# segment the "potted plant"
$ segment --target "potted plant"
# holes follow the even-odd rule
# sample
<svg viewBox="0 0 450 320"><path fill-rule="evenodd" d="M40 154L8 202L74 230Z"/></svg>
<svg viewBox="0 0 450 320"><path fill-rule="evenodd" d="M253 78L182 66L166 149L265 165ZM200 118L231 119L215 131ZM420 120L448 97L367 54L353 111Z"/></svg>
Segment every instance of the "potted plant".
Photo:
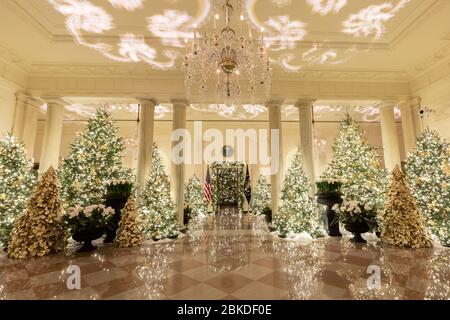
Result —
<svg viewBox="0 0 450 320"><path fill-rule="evenodd" d="M131 195L133 187L133 183L129 181L123 180L118 180L110 182L107 186L107 192L104 205L113 208L115 212L109 221L108 228L107 226L106 233L107 235L104 241L106 243L111 243L115 238L119 223L121 219L121 211L124 207L126 203Z"/></svg>
<svg viewBox="0 0 450 320"><path fill-rule="evenodd" d="M262 213L265 217L268 224L271 224L272 222L272 209L269 207L265 207L262 212Z"/></svg>
<svg viewBox="0 0 450 320"><path fill-rule="evenodd" d="M339 204L343 203L341 190L342 184L341 182L332 180L318 180L316 183L317 189L318 191L316 195L317 197L317 202L326 206L326 209L324 214L325 218L326 226L329 235L335 237L340 237L341 235L337 221L337 213L333 209L333 205Z"/></svg>
<svg viewBox="0 0 450 320"><path fill-rule="evenodd" d="M187 226L192 217L192 209L188 206L187 205L184 209L184 224Z"/></svg>
<svg viewBox="0 0 450 320"><path fill-rule="evenodd" d="M90 243L103 235L108 224L111 218L115 210L102 204L99 205L93 205L85 207L78 206L69 208L63 218L65 223L69 229L73 239L79 242L83 242L82 246L77 252L87 252L95 250L97 248Z"/></svg>
<svg viewBox="0 0 450 320"><path fill-rule="evenodd" d="M356 243L363 243L367 242L361 237L361 234L376 229L377 225L377 212L369 206L360 203L354 200L344 201L342 205L336 204L333 208L338 214L338 219L344 226L347 231L351 232L354 236L352 241Z"/></svg>

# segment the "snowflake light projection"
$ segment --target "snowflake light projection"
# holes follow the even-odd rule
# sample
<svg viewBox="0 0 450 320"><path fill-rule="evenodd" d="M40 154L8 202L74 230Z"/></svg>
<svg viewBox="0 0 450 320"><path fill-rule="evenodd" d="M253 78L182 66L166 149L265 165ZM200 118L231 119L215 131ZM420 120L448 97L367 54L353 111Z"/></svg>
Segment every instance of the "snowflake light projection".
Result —
<svg viewBox="0 0 450 320"><path fill-rule="evenodd" d="M121 8L125 9L129 11L133 11L137 9L139 9L143 7L143 0L108 0L111 4L113 6L120 9Z"/></svg>
<svg viewBox="0 0 450 320"><path fill-rule="evenodd" d="M267 108L263 105L253 104L242 104L244 105L232 104L228 105L224 104L212 104L208 105L196 104L192 104L191 108L197 111L209 113L214 113L224 118L232 120L248 120L253 119L266 112Z"/></svg>
<svg viewBox="0 0 450 320"><path fill-rule="evenodd" d="M120 35L120 39L116 46L102 42L89 42L85 34L92 34L99 35L112 30L115 28L112 16L104 8L94 5L90 0L47 0L52 6L66 18L65 23L68 30L73 36L76 42L81 45L95 50L111 60L122 62L144 62L157 69L161 69L166 70L175 68L175 62L179 55L178 51L170 49L163 52L164 59L159 61L159 55L157 50L146 43L143 35L138 35L130 32ZM143 7L144 0L108 0L111 6L117 9L124 9L128 11L134 11ZM205 4L199 18L201 20L205 18L210 10L210 6L208 1L204 0ZM178 32L178 37L184 37L186 30L180 33L176 28L180 25L176 25L164 30L172 30L172 37L174 32ZM183 13L179 13L178 20L186 19L187 14ZM158 16L153 19L149 18L150 26L152 25L152 20L158 22ZM161 28L151 31L160 32ZM174 20L169 21L171 25ZM174 44L174 42L169 42L169 44ZM166 40L163 44L167 44Z"/></svg>
<svg viewBox="0 0 450 320"><path fill-rule="evenodd" d="M84 0L46 0L50 5L65 17L65 26L78 44L96 51L111 60L127 63L144 62L156 69L166 70L174 69L183 53L184 42L193 38L194 26L202 26L211 18L212 7L217 0L196 0L199 10L195 15L179 9L165 9L143 18L149 33L156 38L158 42L147 43L146 38L147 34L140 34L134 30L129 30L117 35L118 39L116 43L101 40L102 35L109 37L117 30L113 14L126 11L132 14L140 10L146 10L155 3L151 0L108 0L104 1ZM271 51L280 52L271 62L278 65L286 72L299 72L307 66L343 64L356 54L370 50L371 44L382 38L386 31L386 22L392 19L412 0L387 0L383 3L379 3L366 6L358 1L354 5L361 5L342 22L338 22L342 33L348 36L358 38L367 38L369 42L366 47L338 48L326 39L308 39L308 32L311 27L295 16L294 10L290 17L285 10L290 6L298 6L299 1L285 0L242 0L242 15L249 18L253 30L264 30L264 38ZM306 8L326 19L328 15L341 13L351 3L347 0L304 0L300 8ZM281 14L272 13L259 21L254 8L262 3L266 6L265 10L284 10ZM165 0L164 2L171 5L184 3L178 0Z"/></svg>
<svg viewBox="0 0 450 320"><path fill-rule="evenodd" d="M385 31L384 23L393 18L397 12L401 10L411 0L400 0L395 6L391 3L387 2L383 4L370 6L362 10L356 14L352 14L347 20L343 22L343 27L342 32L353 35L355 37L367 37L374 33L374 40L379 40L384 35Z"/></svg>
<svg viewBox="0 0 450 320"><path fill-rule="evenodd" d="M307 3L313 7L313 11L314 13L318 13L322 15L326 15L330 13L331 12L336 13L340 12L341 9L347 5L347 0L306 0Z"/></svg>
<svg viewBox="0 0 450 320"><path fill-rule="evenodd" d="M155 15L151 17L147 18L148 24L148 30L157 36L161 38L163 44L166 45L176 47L183 47L182 39L192 38L192 32L184 31L179 31L181 27L185 26L192 21L192 17L187 14L187 13L176 10L166 10L163 15Z"/></svg>
<svg viewBox="0 0 450 320"><path fill-rule="evenodd" d="M265 23L265 29L267 29L268 35L265 36L265 40L270 44L272 50L281 50L295 48L297 42L303 40L307 33L305 29L306 25L300 21L291 21L288 16L280 16L276 17L270 17Z"/></svg>

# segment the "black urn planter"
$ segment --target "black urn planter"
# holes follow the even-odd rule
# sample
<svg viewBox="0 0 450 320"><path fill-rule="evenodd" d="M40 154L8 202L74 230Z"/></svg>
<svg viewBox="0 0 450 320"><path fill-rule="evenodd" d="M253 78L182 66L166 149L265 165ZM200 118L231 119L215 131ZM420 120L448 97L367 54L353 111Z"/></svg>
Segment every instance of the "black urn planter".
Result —
<svg viewBox="0 0 450 320"><path fill-rule="evenodd" d="M92 245L92 241L102 237L104 230L101 228L97 228L95 229L85 230L75 233L72 237L75 241L83 243L82 247L77 251L79 252L90 252L96 249L96 246Z"/></svg>
<svg viewBox="0 0 450 320"><path fill-rule="evenodd" d="M178 238L178 234L174 235L168 236L168 240L169 239L173 240Z"/></svg>
<svg viewBox="0 0 450 320"><path fill-rule="evenodd" d="M110 207L114 209L114 213L111 218L107 226L106 231L106 237L104 241L106 243L111 243L114 241L120 220L121 220L121 211L125 206L127 202L130 195L122 193L111 193L106 196L105 205L106 207Z"/></svg>
<svg viewBox="0 0 450 320"><path fill-rule="evenodd" d="M365 222L355 222L353 223L349 223L345 225L345 229L353 234L354 236L351 241L355 243L366 243L366 239L365 241L361 236L362 233L367 233L370 229L367 223Z"/></svg>
<svg viewBox="0 0 450 320"><path fill-rule="evenodd" d="M337 220L337 213L331 208L336 204L342 204L343 200L340 192L336 191L331 191L329 192L317 193L318 198L317 200L319 204L326 205L326 209L324 215L325 225L328 231L329 236L336 237L341 237L342 235L339 229L339 224Z"/></svg>

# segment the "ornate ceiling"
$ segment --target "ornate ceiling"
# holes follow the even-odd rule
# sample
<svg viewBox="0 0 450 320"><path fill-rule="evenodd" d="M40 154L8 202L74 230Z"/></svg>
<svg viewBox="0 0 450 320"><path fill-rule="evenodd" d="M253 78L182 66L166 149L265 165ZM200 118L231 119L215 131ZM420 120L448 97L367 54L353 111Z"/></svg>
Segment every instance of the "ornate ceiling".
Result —
<svg viewBox="0 0 450 320"><path fill-rule="evenodd" d="M206 29L213 28L211 0L1 0L0 5L0 75L27 88L32 92L71 95L131 95L162 93L159 99L166 103L170 97L183 95L183 75L180 68L184 39L191 37L194 23ZM243 0L241 10L251 23L251 28L242 32L253 32L265 28L265 39L270 42L271 57L275 66L273 93L292 100L297 95L317 96L323 99L349 97L373 99L382 96L409 95L409 84L419 75L448 57L450 38L450 1L444 0ZM196 103L211 103L200 99Z"/></svg>

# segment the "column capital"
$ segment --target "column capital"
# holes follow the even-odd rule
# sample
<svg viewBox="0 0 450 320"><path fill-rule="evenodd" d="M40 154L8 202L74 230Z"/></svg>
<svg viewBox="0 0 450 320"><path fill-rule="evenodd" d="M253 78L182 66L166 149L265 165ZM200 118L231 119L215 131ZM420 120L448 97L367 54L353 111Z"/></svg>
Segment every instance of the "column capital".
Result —
<svg viewBox="0 0 450 320"><path fill-rule="evenodd" d="M298 99L295 104L296 107L299 108L309 108L313 106L316 100L314 99Z"/></svg>
<svg viewBox="0 0 450 320"><path fill-rule="evenodd" d="M156 106L158 103L155 99L151 98L143 97L139 97L135 99L137 100L139 104L144 105L149 105Z"/></svg>
<svg viewBox="0 0 450 320"><path fill-rule="evenodd" d="M380 101L380 103L376 106L381 110L387 110L392 109L397 105L399 104L399 101L395 99L387 99Z"/></svg>
<svg viewBox="0 0 450 320"><path fill-rule="evenodd" d="M171 99L171 102L173 106L184 106L186 107L190 105L189 101L187 99L183 98L174 98L176 99Z"/></svg>
<svg viewBox="0 0 450 320"><path fill-rule="evenodd" d="M56 96L42 96L41 99L45 101L48 104L53 104L57 105L64 106L68 105L68 102L63 99L62 97Z"/></svg>
<svg viewBox="0 0 450 320"><path fill-rule="evenodd" d="M41 99L35 97L24 92L18 92L17 91L16 96L17 103L21 103L25 104L30 107L35 109L38 110L40 106L44 103Z"/></svg>
<svg viewBox="0 0 450 320"><path fill-rule="evenodd" d="M285 99L280 97L276 98L273 98L267 101L266 106L269 107L279 107L283 105Z"/></svg>

